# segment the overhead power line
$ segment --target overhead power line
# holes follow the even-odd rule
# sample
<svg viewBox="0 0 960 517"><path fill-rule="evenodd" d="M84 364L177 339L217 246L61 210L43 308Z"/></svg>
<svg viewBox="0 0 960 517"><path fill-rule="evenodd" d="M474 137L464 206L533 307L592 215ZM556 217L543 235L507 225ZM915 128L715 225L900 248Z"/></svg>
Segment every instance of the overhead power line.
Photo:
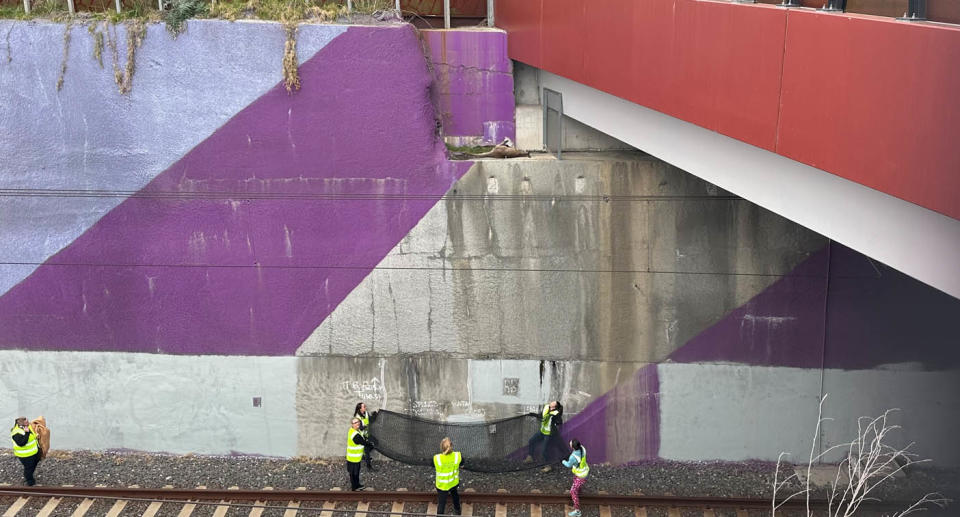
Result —
<svg viewBox="0 0 960 517"><path fill-rule="evenodd" d="M0 197L98 198L120 198L190 200L310 200L404 201L408 200L457 201L550 201L601 202L666 201L739 201L742 197L731 195L620 195L596 194L563 194L557 195L535 194L476 194L454 193L435 194L335 193L238 192L206 191L164 191L142 190L133 191L121 190L15 189L0 189Z"/></svg>
<svg viewBox="0 0 960 517"><path fill-rule="evenodd" d="M789 273L766 273L668 270L644 269L596 269L574 268L471 267L437 266L430 267L420 266L382 266L315 264L306 265L252 264L154 264L132 263L96 263L78 262L74 263L56 262L0 262L0 265L20 266L129 268L220 269L265 269L288 270L316 270L320 269L339 270L369 270L426 271L513 272L615 274L690 275L740 277L764 277L823 278L823 275L800 275ZM457 257L449 257L444 260L457 260Z"/></svg>

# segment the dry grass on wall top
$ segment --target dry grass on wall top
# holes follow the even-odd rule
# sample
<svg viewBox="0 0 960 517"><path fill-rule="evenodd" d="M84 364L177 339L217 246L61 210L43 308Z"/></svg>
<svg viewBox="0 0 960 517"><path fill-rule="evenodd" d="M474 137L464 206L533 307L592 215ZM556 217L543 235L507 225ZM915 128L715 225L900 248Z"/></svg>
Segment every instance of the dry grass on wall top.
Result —
<svg viewBox="0 0 960 517"><path fill-rule="evenodd" d="M142 44L146 34L146 25L142 22L137 20L126 23L126 61L122 70L121 68L117 42L116 25L105 27L107 45L111 50L115 83L120 94L127 94L132 88L132 82L135 70L136 52Z"/></svg>
<svg viewBox="0 0 960 517"><path fill-rule="evenodd" d="M102 52L104 47L104 33L98 30L97 29L97 24L92 24L87 27L89 34L94 38L93 52L93 56L98 62L101 69L103 68Z"/></svg>
<svg viewBox="0 0 960 517"><path fill-rule="evenodd" d="M283 73L285 86L288 92L300 89L300 81L298 71L298 64L296 52L296 39L297 27L296 23L291 22L285 24L286 36L285 48L282 62L283 66Z"/></svg>
<svg viewBox="0 0 960 517"><path fill-rule="evenodd" d="M182 32L182 23L190 19L224 19L232 21L240 19L255 19L277 21L306 21L314 23L334 22L351 23L350 14L369 15L380 11L393 10L394 0L353 0L351 13L347 8L347 0L163 0L164 10L157 10L157 0L123 0L124 7L119 14L114 10L112 1L104 1L101 10L79 12L74 15L69 14L67 0L31 0L31 13L25 13L22 1L12 2L0 5L0 18L13 19L44 19L61 22L71 18L82 22L106 20L115 23L135 19L148 23L162 21L173 26L170 31L176 33Z"/></svg>
<svg viewBox="0 0 960 517"><path fill-rule="evenodd" d="M72 24L86 24L90 35L93 39L93 57L103 69L104 42L111 52L115 82L121 95L131 92L137 54L146 34L146 24L163 21L174 37L185 31L188 19L261 19L281 22L286 35L282 63L283 78L286 89L291 92L300 88L296 47L297 27L299 23L351 22L345 0L164 0L164 11L153 8L154 0L133 0L133 7L118 13L109 9L99 12L80 12L74 15L68 13L66 0L31 0L31 14L25 14L22 3L0 6L0 18L15 19L45 19L66 24L63 39L63 56L56 86L58 91L62 89L66 75ZM352 0L352 13L364 15L392 9L394 5L393 0ZM124 66L120 66L116 24L126 24L126 60ZM12 57L8 40L7 61L11 61Z"/></svg>
<svg viewBox="0 0 960 517"><path fill-rule="evenodd" d="M65 25L63 37L63 54L60 69L56 86L57 91L60 91L62 88L67 67L67 62L69 53L70 37L72 27L72 23L68 21Z"/></svg>

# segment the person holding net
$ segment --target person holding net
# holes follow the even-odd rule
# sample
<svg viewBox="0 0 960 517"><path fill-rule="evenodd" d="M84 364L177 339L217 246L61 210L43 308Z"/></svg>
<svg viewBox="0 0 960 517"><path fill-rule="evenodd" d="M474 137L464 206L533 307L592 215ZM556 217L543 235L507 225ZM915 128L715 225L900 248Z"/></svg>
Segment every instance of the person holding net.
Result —
<svg viewBox="0 0 960 517"><path fill-rule="evenodd" d="M367 412L366 404L364 402L360 402L356 405L353 417L359 419L361 423L359 431L363 438L369 442L364 446L364 460L369 471L376 471L372 464L371 454L373 450L372 446L369 443L370 434L369 433L370 418Z"/></svg>
<svg viewBox="0 0 960 517"><path fill-rule="evenodd" d="M438 497L437 515L444 515L446 507L446 501L449 495L452 499L454 515L461 515L461 505L458 491L459 481L459 470L462 463L461 452L453 451L451 439L446 437L441 440L441 453L434 455L433 460L436 472L435 481Z"/></svg>
<svg viewBox="0 0 960 517"><path fill-rule="evenodd" d="M15 419L15 424L11 430L11 440L13 444L13 453L23 465L23 474L25 481L28 486L34 486L36 482L34 474L38 464L43 457L43 453L38 438L40 434L34 424L29 422L26 417L19 417Z"/></svg>
<svg viewBox="0 0 960 517"><path fill-rule="evenodd" d="M576 439L569 441L569 446L572 451L568 459L562 462L565 467L571 468L574 477L570 492L574 510L568 514L571 517L581 517L582 514L580 509L579 492L589 473L589 465L587 464L585 447Z"/></svg>
<svg viewBox="0 0 960 517"><path fill-rule="evenodd" d="M523 463L531 463L538 457L545 463L550 463L552 450L556 449L560 433L559 428L562 424L562 418L563 408L559 401L555 400L545 405L539 415L532 414L541 418L541 423L538 431L528 442L528 454ZM541 471L550 472L553 468L548 464ZM560 456L564 456L565 450Z"/></svg>
<svg viewBox="0 0 960 517"><path fill-rule="evenodd" d="M365 486L361 484L360 479L361 461L362 461L365 448L368 444L372 447L373 443L372 439L368 440L363 437L360 431L361 419L354 417L351 421L351 428L348 430L346 452L346 462L352 491L364 490Z"/></svg>

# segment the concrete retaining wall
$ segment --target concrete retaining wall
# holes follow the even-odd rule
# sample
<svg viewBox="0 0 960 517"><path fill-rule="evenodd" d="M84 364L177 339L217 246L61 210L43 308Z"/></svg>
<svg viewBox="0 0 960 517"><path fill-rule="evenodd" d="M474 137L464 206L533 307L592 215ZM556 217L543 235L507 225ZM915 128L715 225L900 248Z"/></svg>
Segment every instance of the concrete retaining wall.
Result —
<svg viewBox="0 0 960 517"><path fill-rule="evenodd" d="M455 31L443 30L424 30L420 33L424 43L434 76L432 97L440 119L444 136L453 145L490 145L500 143L505 137L516 141L516 132L514 120L514 107L512 63L506 53L506 32L494 29L460 29Z"/></svg>
<svg viewBox="0 0 960 517"><path fill-rule="evenodd" d="M289 94L280 82L284 30L271 23L193 22L176 41L159 26L148 27L129 95L117 94L110 69L100 69L85 27L72 28L62 89L57 90L64 30L59 24L3 22L12 59L0 65L0 154L0 239L0 414L44 414L57 433L54 447L182 452L340 456L342 432L357 401L436 419L505 416L530 410L550 398L562 399L570 414L565 432L588 443L594 461L623 462L658 457L685 459L774 459L780 450L801 453L808 448L819 394L832 392L827 408L835 416L856 416L904 405L908 437L945 463L960 464L960 456L946 432L957 413L958 354L951 325L960 315L959 302L642 153L573 154L561 163L547 157L471 163L448 161L437 123L448 113L480 114L481 130L510 131L508 115L480 108L502 103L500 88L471 90L479 105L444 90L423 55L422 43L408 26L302 26L298 36L301 89ZM502 45L479 57L463 51L479 37L427 33L431 59L487 70L491 84L507 83ZM824 431L830 444L845 438L850 418ZM104 435L89 432L105 421L117 422ZM45 381L30 388L21 380L36 375ZM122 27L115 37L124 56Z"/></svg>

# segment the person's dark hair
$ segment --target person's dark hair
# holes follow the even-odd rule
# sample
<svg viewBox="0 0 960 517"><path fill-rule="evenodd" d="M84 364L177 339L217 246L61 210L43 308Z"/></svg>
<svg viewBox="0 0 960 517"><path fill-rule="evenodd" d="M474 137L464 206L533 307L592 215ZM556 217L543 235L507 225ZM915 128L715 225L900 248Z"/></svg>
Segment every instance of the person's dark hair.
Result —
<svg viewBox="0 0 960 517"><path fill-rule="evenodd" d="M360 402L356 404L354 415L359 415L360 413L361 407L364 403L365 402Z"/></svg>
<svg viewBox="0 0 960 517"><path fill-rule="evenodd" d="M558 417L563 415L563 408L562 404L558 401L556 401L556 410L558 413Z"/></svg>
<svg viewBox="0 0 960 517"><path fill-rule="evenodd" d="M578 439L572 439L570 442L570 446L572 450L579 450L583 453L583 447L581 443L580 443Z"/></svg>

